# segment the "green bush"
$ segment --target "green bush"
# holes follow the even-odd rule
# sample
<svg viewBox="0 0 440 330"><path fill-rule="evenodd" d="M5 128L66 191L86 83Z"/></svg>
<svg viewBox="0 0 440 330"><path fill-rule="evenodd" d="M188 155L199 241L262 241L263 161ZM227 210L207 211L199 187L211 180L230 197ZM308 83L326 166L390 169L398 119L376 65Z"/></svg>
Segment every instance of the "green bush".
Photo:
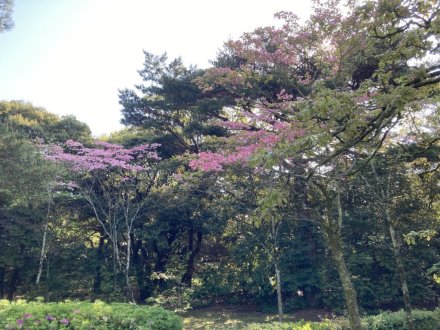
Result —
<svg viewBox="0 0 440 330"><path fill-rule="evenodd" d="M281 323L277 322L252 324L246 327L245 330L337 330L348 329L348 320L345 322L333 320L335 321L311 322L302 321L298 322L285 322ZM363 318L363 325L366 330L407 330L407 324L404 311L400 311L398 312L384 312L380 314ZM416 330L440 330L440 309L433 311L413 310L413 316Z"/></svg>
<svg viewBox="0 0 440 330"><path fill-rule="evenodd" d="M407 329L407 324L405 315L404 311L400 311L396 312L384 312L380 314L373 316L369 316L364 319L368 330L401 330ZM440 329L440 310L431 311L413 310L413 316L416 330L436 330Z"/></svg>
<svg viewBox="0 0 440 330"><path fill-rule="evenodd" d="M23 300L12 302L5 300L0 300L0 329L7 329L91 329L138 329L161 330L180 330L183 326L180 318L175 314L160 307L151 307L141 306L119 303L107 304L98 300L94 303L86 302L70 302L70 301L55 303L27 302Z"/></svg>
<svg viewBox="0 0 440 330"><path fill-rule="evenodd" d="M300 321L296 322L275 322L267 323L251 324L246 327L245 330L337 330L341 329L338 326L326 321L322 322L313 322Z"/></svg>
<svg viewBox="0 0 440 330"><path fill-rule="evenodd" d="M192 296L193 294L193 289L189 288L179 287L175 287L170 289L162 291L161 293L156 296L148 298L144 301L148 304L146 305L155 306L159 306L176 312L180 312L185 311L190 309L194 300Z"/></svg>

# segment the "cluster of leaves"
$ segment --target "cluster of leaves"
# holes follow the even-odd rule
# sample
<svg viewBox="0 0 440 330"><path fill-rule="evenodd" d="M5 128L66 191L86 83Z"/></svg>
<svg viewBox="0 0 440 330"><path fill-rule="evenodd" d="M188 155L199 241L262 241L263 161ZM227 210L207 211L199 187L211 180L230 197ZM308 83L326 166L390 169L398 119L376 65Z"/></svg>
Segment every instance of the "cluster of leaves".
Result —
<svg viewBox="0 0 440 330"><path fill-rule="evenodd" d="M285 329L294 330L339 330L348 329L348 324L342 319L336 319L319 322L307 322L303 321L297 322L278 322L251 324L244 329L249 330L256 330L277 329L281 330ZM407 322L403 311L399 311L397 312L382 312L376 315L364 317L362 320L363 325L366 330L400 330L407 329ZM438 329L440 322L440 314L438 309L433 311L417 310L413 312L415 324L417 330L433 330Z"/></svg>
<svg viewBox="0 0 440 330"><path fill-rule="evenodd" d="M380 314L364 318L365 323L367 329L372 330L394 330L407 329L408 325L403 310L398 312L384 312ZM415 328L418 330L434 330L439 328L440 324L440 312L438 309L434 311L430 311L416 310L413 313Z"/></svg>
<svg viewBox="0 0 440 330"><path fill-rule="evenodd" d="M90 129L86 124L79 121L73 116L66 116L60 117L54 114L48 112L43 108L36 107L31 104L20 101L0 101L0 124L28 139L41 139L46 143L63 143L69 139L82 142L90 141L91 135Z"/></svg>
<svg viewBox="0 0 440 330"><path fill-rule="evenodd" d="M100 301L92 303L88 302L70 302L70 301L55 303L29 302L21 300L14 302L10 302L6 300L0 300L0 326L5 329L19 329L23 328L28 329L134 329L177 330L182 329L182 323L180 318L176 315L159 307L143 307L125 304L106 304Z"/></svg>

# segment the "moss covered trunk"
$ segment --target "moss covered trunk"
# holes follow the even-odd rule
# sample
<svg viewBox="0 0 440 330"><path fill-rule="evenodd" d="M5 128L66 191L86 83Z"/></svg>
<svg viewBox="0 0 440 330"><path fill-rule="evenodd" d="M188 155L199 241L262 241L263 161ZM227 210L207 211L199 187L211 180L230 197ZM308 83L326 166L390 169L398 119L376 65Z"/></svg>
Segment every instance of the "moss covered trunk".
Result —
<svg viewBox="0 0 440 330"><path fill-rule="evenodd" d="M344 258L342 244L342 240L340 236L336 234L331 230L327 233L329 244L333 259L341 281L343 289L346 306L348 313L349 318L350 326L353 330L361 330L362 328L357 299L357 294L351 280L351 276L349 272Z"/></svg>
<svg viewBox="0 0 440 330"><path fill-rule="evenodd" d="M407 283L405 270L400 250L400 243L398 239L396 234L395 229L392 223L389 212L387 212L387 216L389 225L389 229L392 242L392 248L396 263L397 270L399 277L403 298L404 303L404 307L408 328L408 330L415 330L414 319L413 321L412 310L409 291Z"/></svg>

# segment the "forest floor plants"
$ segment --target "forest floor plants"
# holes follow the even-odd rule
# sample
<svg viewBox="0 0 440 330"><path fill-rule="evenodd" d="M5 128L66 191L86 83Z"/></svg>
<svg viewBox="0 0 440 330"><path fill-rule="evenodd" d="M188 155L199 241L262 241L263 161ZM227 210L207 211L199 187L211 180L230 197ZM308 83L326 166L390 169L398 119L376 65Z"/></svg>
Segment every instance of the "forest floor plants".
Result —
<svg viewBox="0 0 440 330"><path fill-rule="evenodd" d="M338 317L327 311L321 310L307 310L284 314L283 322L279 322L275 313L266 313L260 312L247 306L232 306L218 306L208 307L192 310L181 314L184 325L184 330L204 329L219 330L227 329L230 330L240 329L247 330L346 330L350 329L348 319L343 317ZM362 318L362 325L364 330L406 330L407 328L405 313L401 310L396 312L390 312L386 311L376 315L367 316ZM435 311L414 310L415 330L435 330L440 329L440 309L433 310Z"/></svg>
<svg viewBox="0 0 440 330"><path fill-rule="evenodd" d="M11 302L7 300L0 300L0 329L101 329L140 329L163 330L178 330L182 329L182 323L180 318L172 312L166 310L160 307L151 307L122 303L117 303L107 304L101 301L90 302L68 301L55 303L29 302L22 300Z"/></svg>
<svg viewBox="0 0 440 330"><path fill-rule="evenodd" d="M214 306L191 310L180 314L182 316L185 330L202 329L211 329L215 330L230 329L245 329L249 330L272 329L289 329L300 330L343 329L343 325L347 323L346 319L338 318L329 311L321 310L315 310L299 311L292 313L286 313L283 318L283 322L278 322L276 313L269 313L257 311L256 306L247 306L224 305L220 306Z"/></svg>

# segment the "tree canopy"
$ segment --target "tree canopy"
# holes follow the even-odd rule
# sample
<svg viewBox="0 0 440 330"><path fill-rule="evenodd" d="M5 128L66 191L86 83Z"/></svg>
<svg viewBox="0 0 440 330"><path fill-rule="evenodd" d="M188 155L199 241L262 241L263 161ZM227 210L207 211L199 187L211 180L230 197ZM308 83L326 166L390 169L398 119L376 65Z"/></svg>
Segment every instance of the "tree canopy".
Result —
<svg viewBox="0 0 440 330"><path fill-rule="evenodd" d="M404 309L408 329L416 329L413 307L436 306L440 290L439 185L440 156L439 151L440 21L438 0L336 1L314 1L313 14L305 21L288 11L275 14L280 24L256 29L224 44L208 69L185 66L180 58L169 60L166 55L143 54L142 84L118 91L125 129L94 141L87 126L71 116L61 118L22 102L0 102L0 182L0 226L3 234L1 244L9 253L0 259L0 297L36 296L44 294L47 300L82 297L159 304L178 309L220 303L253 303L262 308L277 308L280 318L288 311L311 308L347 312L351 329L362 329L361 315L383 309Z"/></svg>

